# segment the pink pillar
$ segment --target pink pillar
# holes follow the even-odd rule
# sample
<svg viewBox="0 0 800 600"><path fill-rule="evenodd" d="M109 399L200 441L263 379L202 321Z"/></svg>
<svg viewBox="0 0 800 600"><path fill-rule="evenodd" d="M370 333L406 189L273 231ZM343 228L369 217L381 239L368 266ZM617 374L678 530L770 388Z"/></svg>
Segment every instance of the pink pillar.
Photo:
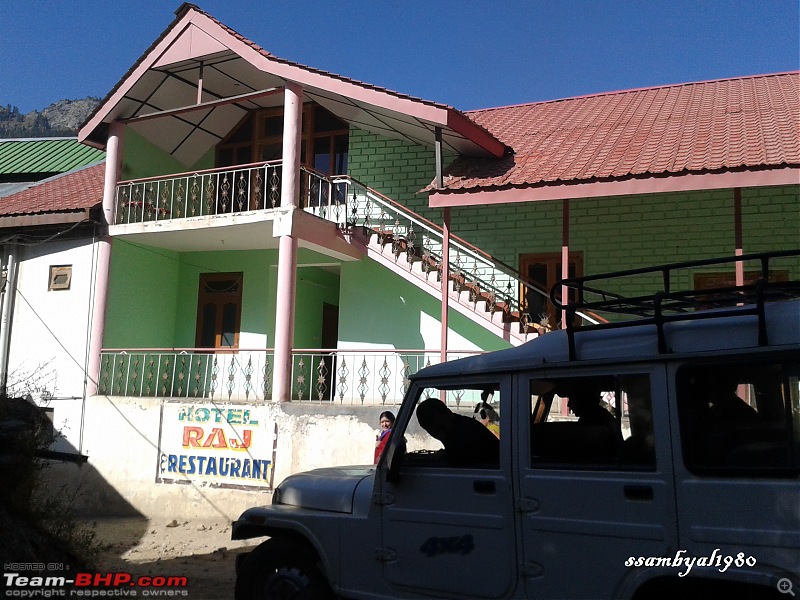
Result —
<svg viewBox="0 0 800 600"><path fill-rule="evenodd" d="M562 227L561 278L566 280L569 276L569 229L570 231L569 199L564 199L562 207ZM561 293L561 300L562 306L566 306L569 301L569 294L567 286L562 286ZM562 325L562 329L565 329L567 325L567 314L565 310L562 310L561 319Z"/></svg>
<svg viewBox="0 0 800 600"><path fill-rule="evenodd" d="M295 311L296 269L297 265L297 241L291 232L280 236L279 246L275 336L274 342L273 401L283 402L291 400L291 374ZM284 115L283 160L281 191L281 208L296 209L299 194L300 172L300 154L302 135L302 114L303 92L301 87L293 82L287 82L285 90Z"/></svg>
<svg viewBox="0 0 800 600"><path fill-rule="evenodd" d="M447 362L449 316L449 257L450 235L450 208L445 206L443 217L443 236L442 259L442 283L441 290L442 294L441 303L441 350L440 362Z"/></svg>
<svg viewBox="0 0 800 600"><path fill-rule="evenodd" d="M742 215L741 200L741 188L734 188L734 210L735 256L739 257L744 254L743 245ZM744 265L742 261L735 262L735 282L737 286L744 286Z"/></svg>
<svg viewBox="0 0 800 600"><path fill-rule="evenodd" d="M123 124L115 122L110 124L106 150L105 174L103 200L103 214L104 222L101 226L97 258L94 298L91 308L92 314L88 362L86 377L86 397L97 394L101 363L101 351L103 343L106 315L111 257L111 239L108 233L108 225L113 223L116 188L121 168L121 155L120 148L123 131Z"/></svg>

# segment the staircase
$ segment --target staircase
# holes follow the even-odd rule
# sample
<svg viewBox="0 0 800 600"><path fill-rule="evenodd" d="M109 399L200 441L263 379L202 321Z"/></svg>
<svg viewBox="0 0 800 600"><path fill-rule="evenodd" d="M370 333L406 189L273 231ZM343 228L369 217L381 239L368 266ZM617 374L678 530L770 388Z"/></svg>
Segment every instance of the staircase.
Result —
<svg viewBox="0 0 800 600"><path fill-rule="evenodd" d="M318 204L317 215L338 222L351 243L361 248L367 255L425 291L441 299L442 293L443 229L352 178L339 177L332 180L329 190L331 201ZM451 308L514 345L520 344L548 330L547 326L540 323L538 315L531 315L523 298L530 294L546 296L547 292L524 278L512 268L456 236L450 235L448 293Z"/></svg>

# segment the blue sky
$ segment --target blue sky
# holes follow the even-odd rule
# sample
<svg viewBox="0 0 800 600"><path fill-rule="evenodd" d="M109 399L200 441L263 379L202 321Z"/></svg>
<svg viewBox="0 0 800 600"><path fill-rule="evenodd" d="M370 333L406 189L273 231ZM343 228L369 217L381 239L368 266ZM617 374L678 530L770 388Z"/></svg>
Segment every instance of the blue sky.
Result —
<svg viewBox="0 0 800 600"><path fill-rule="evenodd" d="M263 0L259 1L197 0L196 4L230 27L280 57L465 110L559 98L608 91L800 69L799 0L661 0L657 1L585 0L404 0ZM172 20L180 3L160 0L3 0L0 10L0 104L18 106L21 111L40 110L61 98L103 97Z"/></svg>

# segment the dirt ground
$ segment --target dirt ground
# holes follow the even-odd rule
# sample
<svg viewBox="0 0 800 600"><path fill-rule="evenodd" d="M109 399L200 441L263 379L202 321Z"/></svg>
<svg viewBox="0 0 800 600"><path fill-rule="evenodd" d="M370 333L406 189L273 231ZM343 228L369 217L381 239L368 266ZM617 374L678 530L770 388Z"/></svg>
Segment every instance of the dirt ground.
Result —
<svg viewBox="0 0 800 600"><path fill-rule="evenodd" d="M186 595L177 596L198 600L232 600L234 592L236 554L250 550L262 540L231 541L231 522L215 521L191 521L127 519L103 519L86 523L94 532L99 551L95 561L99 572L129 572L134 578L142 576L185 576L188 582Z"/></svg>

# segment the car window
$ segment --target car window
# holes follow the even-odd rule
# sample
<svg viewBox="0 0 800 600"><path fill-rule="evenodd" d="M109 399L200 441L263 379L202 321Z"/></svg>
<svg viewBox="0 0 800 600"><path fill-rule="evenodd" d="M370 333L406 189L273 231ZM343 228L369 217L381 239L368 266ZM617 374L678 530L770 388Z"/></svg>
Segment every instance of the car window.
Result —
<svg viewBox="0 0 800 600"><path fill-rule="evenodd" d="M407 454L404 462L409 466L429 466L485 468L499 468L499 447L501 410L500 387L496 381L465 386L436 388L430 387L421 389L416 399L414 414L405 433Z"/></svg>
<svg viewBox="0 0 800 600"><path fill-rule="evenodd" d="M769 362L743 361L739 363L686 365L677 371L677 388L682 444L685 466L695 473L724 474L736 476L785 474L792 476L800 472L800 407L798 377L800 366L796 361L777 361Z"/></svg>
<svg viewBox="0 0 800 600"><path fill-rule="evenodd" d="M649 376L639 375L535 379L530 382L530 434L531 468L544 468L655 470L655 444Z"/></svg>

